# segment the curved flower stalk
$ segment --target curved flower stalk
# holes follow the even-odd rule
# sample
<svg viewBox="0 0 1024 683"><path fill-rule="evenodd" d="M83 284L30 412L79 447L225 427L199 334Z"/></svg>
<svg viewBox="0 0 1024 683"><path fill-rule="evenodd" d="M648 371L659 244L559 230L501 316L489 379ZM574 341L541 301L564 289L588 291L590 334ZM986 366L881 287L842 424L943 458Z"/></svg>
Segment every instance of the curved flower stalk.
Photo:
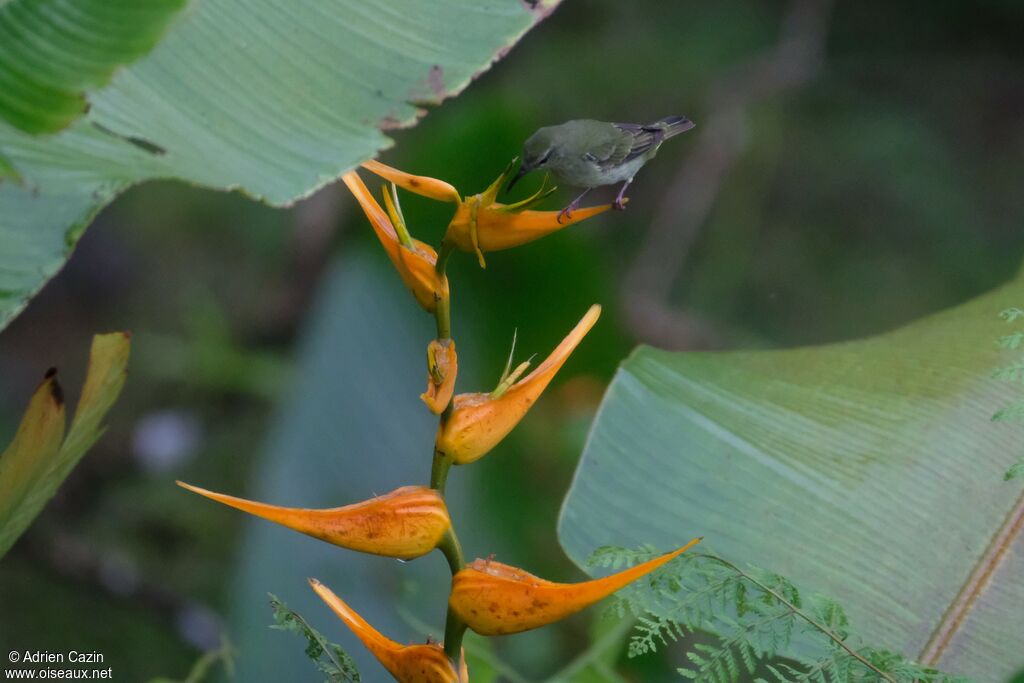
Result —
<svg viewBox="0 0 1024 683"><path fill-rule="evenodd" d="M594 304L576 326L550 355L527 376L514 382L515 372L511 377L512 383L503 382L495 392L462 394L455 396L451 414L439 427L436 444L437 451L450 458L454 464L468 464L484 456L506 436L526 414L576 347L597 321L601 312L601 306Z"/></svg>
<svg viewBox="0 0 1024 683"><path fill-rule="evenodd" d="M248 500L210 491L178 481L179 486L216 501L338 546L366 553L408 560L423 556L439 546L451 528L451 521L443 497L435 490L420 486L403 487L384 495L347 506L329 509L308 509L281 507Z"/></svg>
<svg viewBox="0 0 1024 683"><path fill-rule="evenodd" d="M483 192L462 198L456 188L446 182L428 177L409 174L376 161L363 163L364 168L412 192L437 200L457 203L456 212L448 227L445 240L463 251L476 253L481 266L485 266L483 252L503 250L527 243L586 219L609 210L613 205L607 204L577 209L569 217L558 211L536 211L528 208L554 191L542 189L527 199L513 204L497 203L497 194L512 172L512 164Z"/></svg>
<svg viewBox="0 0 1024 683"><path fill-rule="evenodd" d="M447 277L436 269L438 256L436 251L428 245L409 236L396 203L385 193L385 199L391 214L385 212L356 173L350 172L341 177L358 202L369 220L378 238L406 286L413 294L420 305L429 312L433 313L441 301L447 301L450 295Z"/></svg>
<svg viewBox="0 0 1024 683"><path fill-rule="evenodd" d="M511 566L488 560L476 560L454 576L448 607L473 630L485 636L493 636L517 633L549 625L576 613L668 563L700 541L695 539L678 550L606 577L575 584L562 584L550 582Z"/></svg>
<svg viewBox="0 0 1024 683"><path fill-rule="evenodd" d="M309 582L312 588L358 638L399 683L468 683L468 673L464 657L461 658L458 673L440 645L434 644L401 645L381 634L345 603L332 591L316 579L310 578Z"/></svg>
<svg viewBox="0 0 1024 683"><path fill-rule="evenodd" d="M427 354L428 360L428 383L426 392L421 394L421 398L433 413L439 415L444 412L453 396L458 368L458 362L454 340L449 339L432 340L428 346Z"/></svg>

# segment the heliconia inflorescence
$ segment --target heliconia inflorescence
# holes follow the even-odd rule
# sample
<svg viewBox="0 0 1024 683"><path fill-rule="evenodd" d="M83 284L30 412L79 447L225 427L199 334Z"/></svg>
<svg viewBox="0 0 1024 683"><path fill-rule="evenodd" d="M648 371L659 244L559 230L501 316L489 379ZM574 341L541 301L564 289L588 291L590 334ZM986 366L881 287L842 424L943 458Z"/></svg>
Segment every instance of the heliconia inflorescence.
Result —
<svg viewBox="0 0 1024 683"><path fill-rule="evenodd" d="M365 501L330 509L289 508L242 499L178 482L182 487L211 499L344 548L406 560L424 556L436 548L444 553L452 572L444 643L402 645L383 636L321 582L310 578L312 588L399 683L468 683L469 677L460 642L467 628L490 637L543 627L575 613L663 566L697 543L697 538L676 551L603 578L572 584L552 583L512 566L484 559L466 565L443 495L450 466L470 464L488 454L522 420L601 315L601 306L594 304L551 354L528 373L529 361L512 368L512 355L497 387L492 392L455 394L458 364L455 341L451 337L450 296L445 264L454 248L475 253L483 267L483 253L518 246L610 209L611 204L577 209L568 218L560 211L535 211L528 208L551 193L542 189L527 199L510 205L496 202L498 191L509 177L511 165L482 193L463 197L452 185L432 177L412 175L373 160L362 167L386 180L382 207L355 171L341 176L364 212L387 255L420 306L435 316L438 334L427 346L427 388L419 397L438 418L430 487L407 486ZM439 251L411 237L399 204L397 187L456 206Z"/></svg>

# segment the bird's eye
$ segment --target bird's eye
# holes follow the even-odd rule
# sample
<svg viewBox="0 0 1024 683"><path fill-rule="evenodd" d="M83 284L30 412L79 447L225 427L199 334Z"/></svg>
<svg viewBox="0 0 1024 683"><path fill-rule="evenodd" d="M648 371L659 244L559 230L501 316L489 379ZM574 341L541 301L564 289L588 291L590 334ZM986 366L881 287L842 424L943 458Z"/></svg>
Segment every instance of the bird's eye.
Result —
<svg viewBox="0 0 1024 683"><path fill-rule="evenodd" d="M536 162L535 166L540 166L544 164L548 161L552 154L554 150L552 148L547 150L545 154Z"/></svg>

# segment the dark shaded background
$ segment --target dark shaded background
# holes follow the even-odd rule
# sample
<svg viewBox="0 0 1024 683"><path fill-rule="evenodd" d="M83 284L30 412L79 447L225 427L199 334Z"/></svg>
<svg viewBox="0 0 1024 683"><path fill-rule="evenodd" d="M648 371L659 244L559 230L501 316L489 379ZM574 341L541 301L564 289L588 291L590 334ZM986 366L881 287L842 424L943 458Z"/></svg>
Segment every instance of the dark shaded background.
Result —
<svg viewBox="0 0 1024 683"><path fill-rule="evenodd" d="M1016 2L818 2L567 2L468 91L405 132L382 158L409 171L444 177L466 193L480 191L497 175L533 128L575 117L639 122L686 113L698 129L669 143L637 179L627 212L604 216L523 248L489 255L486 272L465 254L452 259L455 334L482 383L498 376L515 326L522 355L547 352L593 301L605 304L604 318L530 417L499 450L476 466L455 473L481 502L478 515L465 522L476 539L495 538L503 558L554 580L580 577L556 546L555 517L604 383L636 342L675 348L760 348L819 343L872 334L969 298L1014 274L1024 251L1024 53L1019 49L1024 7ZM297 345L309 320L326 274L384 261L361 214L338 185L327 188L290 210L269 209L239 196L156 182L130 191L100 216L65 269L0 337L0 436L11 436L29 395L47 367L59 364L68 394L76 395L92 333L128 327L136 332L129 384L110 418L110 429L0 566L0 641L38 648L100 650L125 680L184 675L201 650L217 646L220 626L239 610L236 586L243 516L190 497L172 485L176 477L245 496L273 459L265 440L298 394L290 381L311 344ZM504 639L498 650L530 678L552 672L586 646L588 619L581 618L542 636ZM403 206L416 237L437 244L451 208L409 196ZM340 461L364 470L385 454L350 453L337 443ZM630 664L639 680L655 680L667 663ZM408 314L429 338L432 324L408 301ZM343 364L319 379L342 385L350 379ZM340 641L351 644L321 611L315 620ZM355 325L373 331L378 323L371 308ZM300 594L303 586L266 585L264 591ZM302 650L293 636L274 634L288 651ZM363 417L388 427L386 410ZM311 669L297 672L294 680L316 680ZM429 441L423 444L423 479L428 467ZM561 189L551 209L573 196Z"/></svg>

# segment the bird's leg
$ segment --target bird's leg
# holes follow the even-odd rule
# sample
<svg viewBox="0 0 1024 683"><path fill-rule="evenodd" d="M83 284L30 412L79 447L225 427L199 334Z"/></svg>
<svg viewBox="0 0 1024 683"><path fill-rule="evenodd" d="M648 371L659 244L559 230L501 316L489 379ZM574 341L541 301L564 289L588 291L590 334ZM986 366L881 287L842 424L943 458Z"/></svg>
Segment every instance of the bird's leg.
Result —
<svg viewBox="0 0 1024 683"><path fill-rule="evenodd" d="M632 182L632 177L630 179L624 182L613 203L613 209L621 211L625 209L624 197L626 190Z"/></svg>
<svg viewBox="0 0 1024 683"><path fill-rule="evenodd" d="M581 201L593 188L587 188L579 195L567 206L558 213L557 222L562 223L565 218L571 219L572 216L572 212L578 208Z"/></svg>

